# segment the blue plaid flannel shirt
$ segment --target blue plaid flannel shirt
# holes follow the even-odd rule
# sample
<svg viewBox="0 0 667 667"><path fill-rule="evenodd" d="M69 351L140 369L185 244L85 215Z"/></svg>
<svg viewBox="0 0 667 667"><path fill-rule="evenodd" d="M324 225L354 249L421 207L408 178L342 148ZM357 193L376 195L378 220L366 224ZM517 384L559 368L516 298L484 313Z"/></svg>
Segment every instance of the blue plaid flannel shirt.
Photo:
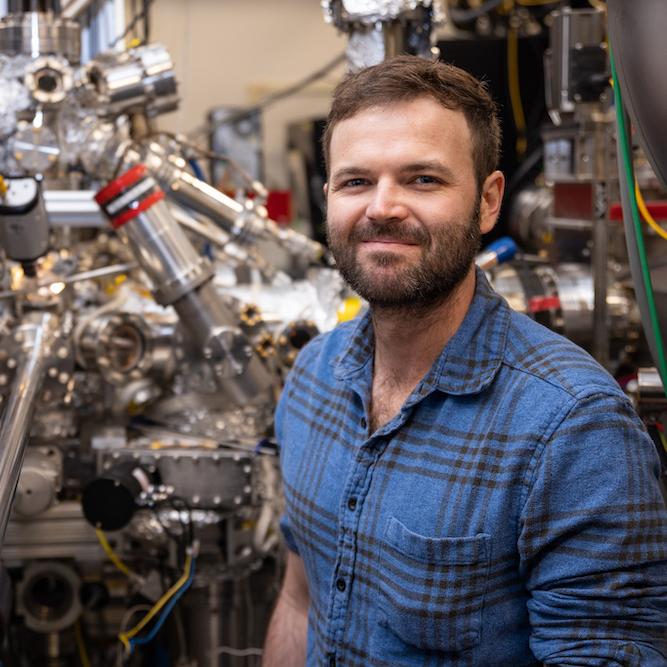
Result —
<svg viewBox="0 0 667 667"><path fill-rule="evenodd" d="M282 527L288 546L302 557L311 593L306 664L344 667L460 665L518 667L537 664L667 666L667 517L658 482L659 466L654 446L628 401L613 379L577 346L510 309L478 271L476 294L462 325L395 417L372 434L368 431L368 415L373 357L371 320L367 315L318 338L304 349L290 375L277 412L276 430L281 452L286 507Z"/></svg>

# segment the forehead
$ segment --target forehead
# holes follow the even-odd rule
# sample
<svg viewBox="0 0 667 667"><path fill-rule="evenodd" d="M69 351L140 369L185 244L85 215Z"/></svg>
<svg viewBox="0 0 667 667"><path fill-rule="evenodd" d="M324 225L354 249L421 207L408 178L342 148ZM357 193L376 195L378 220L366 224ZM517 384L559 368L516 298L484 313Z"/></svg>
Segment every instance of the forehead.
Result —
<svg viewBox="0 0 667 667"><path fill-rule="evenodd" d="M378 159L385 161L407 159L437 159L472 168L472 137L468 123L462 111L447 109L430 97L422 97L411 101L394 103L370 107L338 123L333 129L329 152L330 167L333 171L343 162Z"/></svg>

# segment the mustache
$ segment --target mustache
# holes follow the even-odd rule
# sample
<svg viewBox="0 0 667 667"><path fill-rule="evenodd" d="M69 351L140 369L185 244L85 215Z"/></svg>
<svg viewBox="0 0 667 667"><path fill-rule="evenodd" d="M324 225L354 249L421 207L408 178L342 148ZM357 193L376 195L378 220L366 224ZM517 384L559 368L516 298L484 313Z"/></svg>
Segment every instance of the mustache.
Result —
<svg viewBox="0 0 667 667"><path fill-rule="evenodd" d="M381 241L391 241L408 243L412 243L418 245L427 245L430 241L430 237L427 231L422 228L417 226L408 226L405 222L397 221L382 222L368 221L368 222L354 228L348 239L352 242Z"/></svg>

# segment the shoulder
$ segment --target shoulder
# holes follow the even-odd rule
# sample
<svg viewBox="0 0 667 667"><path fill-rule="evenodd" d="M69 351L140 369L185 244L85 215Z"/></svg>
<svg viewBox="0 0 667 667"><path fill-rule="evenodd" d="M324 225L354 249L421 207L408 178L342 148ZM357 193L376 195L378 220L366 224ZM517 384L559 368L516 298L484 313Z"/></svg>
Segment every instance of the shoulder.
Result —
<svg viewBox="0 0 667 667"><path fill-rule="evenodd" d="M504 364L516 372L523 373L532 385L541 388L551 394L555 393L568 403L576 402L598 394L612 396L625 403L628 399L612 376L584 350L564 337L550 330L524 315L511 310L504 360Z"/></svg>

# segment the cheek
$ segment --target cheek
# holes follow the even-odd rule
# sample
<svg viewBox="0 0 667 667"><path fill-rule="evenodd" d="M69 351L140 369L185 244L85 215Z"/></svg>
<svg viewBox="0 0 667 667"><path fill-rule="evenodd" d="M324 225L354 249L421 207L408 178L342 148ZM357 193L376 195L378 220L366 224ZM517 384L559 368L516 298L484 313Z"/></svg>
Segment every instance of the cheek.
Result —
<svg viewBox="0 0 667 667"><path fill-rule="evenodd" d="M343 235L347 235L357 222L364 218L365 207L362 202L355 200L346 200L330 198L327 203L327 224L331 233L339 236Z"/></svg>

